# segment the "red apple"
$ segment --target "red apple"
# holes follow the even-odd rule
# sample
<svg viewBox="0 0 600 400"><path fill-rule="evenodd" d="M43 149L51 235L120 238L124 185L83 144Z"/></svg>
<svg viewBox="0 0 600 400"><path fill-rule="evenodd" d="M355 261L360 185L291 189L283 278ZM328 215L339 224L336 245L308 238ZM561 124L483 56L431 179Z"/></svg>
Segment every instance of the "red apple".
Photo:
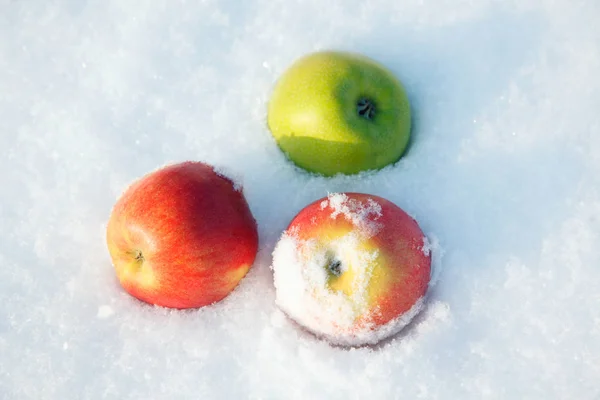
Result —
<svg viewBox="0 0 600 400"><path fill-rule="evenodd" d="M107 244L118 279L125 290L134 297L151 304L175 308L197 308L219 301L228 295L249 270L256 256L258 243L257 226L241 190L231 180L216 172L212 166L199 162L185 162L166 167L148 174L131 185L115 204L107 226Z"/></svg>
<svg viewBox="0 0 600 400"><path fill-rule="evenodd" d="M430 279L431 259L428 241L415 220L393 203L378 196L356 193L332 194L309 205L298 213L282 236L274 251L273 266L277 305L289 316L311 332L336 344L345 345L373 344L400 331L422 307Z"/></svg>

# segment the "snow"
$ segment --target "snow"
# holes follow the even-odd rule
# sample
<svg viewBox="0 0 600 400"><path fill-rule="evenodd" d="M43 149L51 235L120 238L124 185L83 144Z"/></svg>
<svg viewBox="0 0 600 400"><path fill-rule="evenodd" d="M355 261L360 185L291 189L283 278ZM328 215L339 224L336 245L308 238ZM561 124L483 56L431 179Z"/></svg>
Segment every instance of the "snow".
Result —
<svg viewBox="0 0 600 400"><path fill-rule="evenodd" d="M105 319L103 318L108 318L114 314L114 310L109 306L107 305L103 305L99 307L98 308L97 317L100 318Z"/></svg>
<svg viewBox="0 0 600 400"><path fill-rule="evenodd" d="M241 173L239 173L227 166L219 165L213 165L213 169L216 174L232 182L234 190L238 191L243 193L243 179Z"/></svg>
<svg viewBox="0 0 600 400"><path fill-rule="evenodd" d="M599 3L593 0L455 1L329 0L173 1L61 0L20 2L0 0L0 241L0 399L283 399L392 398L427 399L597 399L600 395L600 156L600 50ZM276 307L270 257L283 230L300 209L329 192L368 192L391 200L412 215L443 252L441 269L423 311L400 334L376 346L348 350L331 346L299 328ZM172 311L141 304L119 288L103 238L112 205L129 183L160 166L189 159L222 166L237 173L259 227L260 249L255 266L225 301L196 311ZM413 138L405 158L396 165L360 176L325 178L307 174L287 162L266 129L266 103L276 78L296 59L310 51L329 48L356 51L382 62L404 82L414 111Z"/></svg>
<svg viewBox="0 0 600 400"><path fill-rule="evenodd" d="M361 237L354 232L350 233L335 241L327 248L314 240L302 241L290 234L284 234L278 243L273 254L274 285L276 289L276 304L296 321L314 333L327 338L329 342L344 345L361 345L367 343L375 343L379 340L378 332L370 325L353 329L356 319L369 314L367 290L377 256L379 251L366 251L360 249ZM351 264L356 270L352 284L353 291L350 295L339 291L327 290L328 273L323 267L329 263L328 256L329 251L339 255L343 255L342 266Z"/></svg>
<svg viewBox="0 0 600 400"><path fill-rule="evenodd" d="M328 207L332 210L330 218L334 219L341 214L346 219L352 223L356 231L365 238L373 237L382 229L383 224L378 221L382 214L381 207L376 201L371 198L368 199L366 204L356 199L350 199L345 193L329 193L326 200L323 200L320 205L321 210Z"/></svg>

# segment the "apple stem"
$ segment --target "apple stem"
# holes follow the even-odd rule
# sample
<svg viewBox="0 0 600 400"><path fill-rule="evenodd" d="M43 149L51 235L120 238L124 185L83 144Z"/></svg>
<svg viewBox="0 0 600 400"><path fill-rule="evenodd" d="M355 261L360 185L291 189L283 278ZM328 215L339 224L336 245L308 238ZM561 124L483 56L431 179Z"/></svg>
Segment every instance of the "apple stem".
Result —
<svg viewBox="0 0 600 400"><path fill-rule="evenodd" d="M140 250L136 250L135 253L135 260L139 262L145 261L142 253Z"/></svg>
<svg viewBox="0 0 600 400"><path fill-rule="evenodd" d="M360 98L357 104L357 111L359 115L360 116L368 120L372 120L375 115L375 105L373 101L367 98Z"/></svg>

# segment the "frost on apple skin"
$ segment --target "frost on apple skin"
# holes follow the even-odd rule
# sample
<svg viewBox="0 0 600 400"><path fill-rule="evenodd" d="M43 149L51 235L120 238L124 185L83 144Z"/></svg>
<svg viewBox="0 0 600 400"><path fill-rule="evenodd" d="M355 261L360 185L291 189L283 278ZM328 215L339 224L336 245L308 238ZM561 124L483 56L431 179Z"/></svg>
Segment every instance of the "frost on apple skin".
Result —
<svg viewBox="0 0 600 400"><path fill-rule="evenodd" d="M419 299L410 310L385 324L380 326L372 324L357 325L357 319L369 320L369 315L378 311L369 309L368 300L368 289L374 265L378 255L378 250L368 251L360 249L359 243L375 235L383 228L383 224L377 220L382 216L382 207L374 200L361 201L349 199L347 195L334 193L320 203L321 210L331 207L331 219L342 215L354 225L354 229L342 237L325 245L320 243L317 239L300 240L294 227L283 234L274 250L272 266L276 291L276 304L290 317L309 331L335 345L354 346L373 344L398 332L409 323L416 314L423 308L424 298ZM359 270L352 285L352 293L348 295L340 291L335 291L328 287L327 276L328 252L344 254L345 260L342 264L351 264Z"/></svg>

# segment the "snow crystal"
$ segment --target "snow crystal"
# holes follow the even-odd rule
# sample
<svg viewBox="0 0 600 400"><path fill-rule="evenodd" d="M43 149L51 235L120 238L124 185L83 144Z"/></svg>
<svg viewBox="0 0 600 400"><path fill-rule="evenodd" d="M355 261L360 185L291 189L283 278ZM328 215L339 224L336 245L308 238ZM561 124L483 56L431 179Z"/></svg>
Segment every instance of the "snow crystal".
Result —
<svg viewBox="0 0 600 400"><path fill-rule="evenodd" d="M101 319L104 319L109 317L113 315L114 314L114 310L109 306L107 305L103 305L98 308L97 317Z"/></svg>
<svg viewBox="0 0 600 400"><path fill-rule="evenodd" d="M430 255L433 248L434 248L430 240L425 236L424 235L423 242L422 251L424 255L428 256Z"/></svg>

